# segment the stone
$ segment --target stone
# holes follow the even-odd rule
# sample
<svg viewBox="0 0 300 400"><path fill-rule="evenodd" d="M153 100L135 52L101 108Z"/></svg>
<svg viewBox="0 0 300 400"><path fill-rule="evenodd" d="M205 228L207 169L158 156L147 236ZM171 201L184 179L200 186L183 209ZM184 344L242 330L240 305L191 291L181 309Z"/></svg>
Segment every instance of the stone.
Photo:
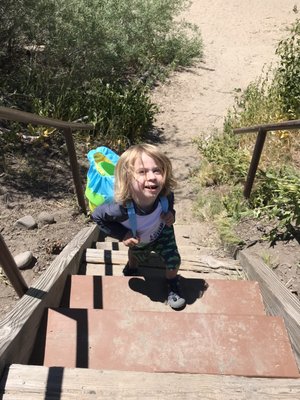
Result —
<svg viewBox="0 0 300 400"><path fill-rule="evenodd" d="M50 224L54 224L55 222L54 216L51 214L45 211L42 211L37 217L38 222L42 225Z"/></svg>
<svg viewBox="0 0 300 400"><path fill-rule="evenodd" d="M14 259L18 268L21 269L25 269L32 263L34 258L32 253L31 251L27 251L14 256Z"/></svg>
<svg viewBox="0 0 300 400"><path fill-rule="evenodd" d="M34 218L30 215L28 215L21 218L16 221L15 226L16 226L28 229L34 229L37 227L37 223Z"/></svg>

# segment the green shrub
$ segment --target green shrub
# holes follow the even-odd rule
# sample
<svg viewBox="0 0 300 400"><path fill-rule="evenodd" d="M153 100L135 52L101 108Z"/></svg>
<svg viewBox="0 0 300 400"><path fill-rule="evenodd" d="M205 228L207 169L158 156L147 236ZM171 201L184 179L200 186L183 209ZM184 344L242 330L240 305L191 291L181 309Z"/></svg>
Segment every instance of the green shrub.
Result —
<svg viewBox="0 0 300 400"><path fill-rule="evenodd" d="M275 53L279 56L278 64L272 68L271 67L256 80L250 84L240 96L236 96L234 108L228 111L228 114L225 120L225 127L231 128L248 126L290 119L296 119L300 117L300 20L291 26L290 35L285 39L279 42Z"/></svg>
<svg viewBox="0 0 300 400"><path fill-rule="evenodd" d="M210 171L209 178L215 184L233 183L234 184L238 182L246 176L250 158L249 153L240 147L240 137L231 133L224 133L223 135L215 136L209 141L201 139L197 139L196 142L198 149L205 158L210 163Z"/></svg>
<svg viewBox="0 0 300 400"><path fill-rule="evenodd" d="M284 118L278 90L278 88L273 79L274 72L276 71L269 68L265 75L262 75L257 79L249 84L248 86L240 95L236 96L234 106L228 111L224 121L224 128L225 132L231 132L233 128L250 126L268 123L282 120Z"/></svg>
<svg viewBox="0 0 300 400"><path fill-rule="evenodd" d="M300 118L300 20L297 20L290 30L291 35L286 39L280 42L276 51L280 58L280 60L275 79L282 105L283 111L290 119L295 119Z"/></svg>
<svg viewBox="0 0 300 400"><path fill-rule="evenodd" d="M255 143L256 133L233 135L233 128L250 126L296 118L300 117L300 24L298 20L291 30L290 36L278 44L277 53L280 57L277 68L269 68L267 73L248 86L245 91L236 97L234 107L229 110L224 122L224 133L205 142L199 138L197 142L199 151L205 160L202 164L206 168L202 172L205 176L201 178L201 182L208 182L217 186L223 198L223 215L223 219L227 221L238 221L243 217L268 219L272 227L266 235L267 239L273 244L280 239L286 240L292 238L299 240L300 208L300 174L296 167L299 158L296 154L299 149L299 132L281 131L268 133L249 202L243 198L243 187ZM214 215L206 211L207 215Z"/></svg>
<svg viewBox="0 0 300 400"><path fill-rule="evenodd" d="M252 195L250 201L250 207L254 209L255 216L259 218L266 217L274 223L273 228L267 233L267 237L273 245L279 239L289 240L287 239L299 236L300 216L300 174L296 171L289 168L282 168L278 170L270 170L260 177L260 181Z"/></svg>
<svg viewBox="0 0 300 400"><path fill-rule="evenodd" d="M192 25L180 20L179 15L190 3L186 0L102 0L44 0L37 2L21 0L14 2L5 1L1 4L0 31L2 42L0 53L0 82L2 89L0 96L1 105L20 107L23 110L57 118L74 120L87 116L89 120L96 123L95 135L128 135L130 140L138 140L145 134L153 119L155 108L151 102L146 89L141 86L154 81L170 68L190 65L194 59L202 55L202 44L199 31Z"/></svg>

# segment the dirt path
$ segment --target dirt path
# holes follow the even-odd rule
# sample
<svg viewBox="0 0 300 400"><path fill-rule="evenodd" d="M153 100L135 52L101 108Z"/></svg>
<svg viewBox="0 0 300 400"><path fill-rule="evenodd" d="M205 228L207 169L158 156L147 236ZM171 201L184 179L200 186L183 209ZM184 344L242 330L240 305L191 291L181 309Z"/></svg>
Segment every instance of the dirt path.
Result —
<svg viewBox="0 0 300 400"><path fill-rule="evenodd" d="M300 15L292 10L296 4L300 10L300 2L293 0L256 0L248 1L232 0L226 4L221 0L194 0L191 7L185 14L185 19L199 26L203 39L205 60L194 67L184 72L174 74L170 79L169 83L158 87L153 94L153 99L160 107L160 113L157 117L156 125L159 129L163 128L165 141L163 147L172 160L180 185L177 195L177 221L182 223L194 221L191 211L194 194L188 179L191 169L198 166L197 154L191 140L202 133L209 136L213 130L222 128L223 120L229 107L233 105L236 88L245 89L249 83L259 77L264 66L275 62L275 51L278 41L286 36L285 28L291 24Z"/></svg>

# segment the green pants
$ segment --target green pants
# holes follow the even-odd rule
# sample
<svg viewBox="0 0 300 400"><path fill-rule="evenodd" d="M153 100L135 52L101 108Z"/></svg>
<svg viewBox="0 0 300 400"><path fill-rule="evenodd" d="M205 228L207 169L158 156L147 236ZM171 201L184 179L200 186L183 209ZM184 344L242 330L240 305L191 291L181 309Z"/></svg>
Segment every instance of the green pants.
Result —
<svg viewBox="0 0 300 400"><path fill-rule="evenodd" d="M168 270L174 270L179 268L181 261L176 242L173 225L172 227L165 226L160 236L154 241L150 243L143 245L136 246L130 249L132 255L136 258L139 263L144 263L148 259L151 252L155 252L156 254L160 255L164 262Z"/></svg>

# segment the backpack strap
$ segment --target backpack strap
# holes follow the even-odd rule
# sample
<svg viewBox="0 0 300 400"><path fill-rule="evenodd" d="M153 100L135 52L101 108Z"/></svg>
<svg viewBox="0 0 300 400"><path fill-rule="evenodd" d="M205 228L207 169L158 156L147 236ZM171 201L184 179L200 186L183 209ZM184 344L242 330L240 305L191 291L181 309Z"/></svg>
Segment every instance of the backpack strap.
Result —
<svg viewBox="0 0 300 400"><path fill-rule="evenodd" d="M136 237L137 231L137 220L134 205L132 201L127 201L126 204L127 210L130 226L132 232L134 237ZM162 209L163 213L167 213L169 204L167 197L163 196L162 195L159 199Z"/></svg>
<svg viewBox="0 0 300 400"><path fill-rule="evenodd" d="M168 212L169 204L168 200L166 196L162 196L159 198L163 213L167 213Z"/></svg>
<svg viewBox="0 0 300 400"><path fill-rule="evenodd" d="M136 237L137 231L137 222L136 215L133 202L131 201L127 201L126 204L129 221L131 230L133 234L133 237Z"/></svg>

